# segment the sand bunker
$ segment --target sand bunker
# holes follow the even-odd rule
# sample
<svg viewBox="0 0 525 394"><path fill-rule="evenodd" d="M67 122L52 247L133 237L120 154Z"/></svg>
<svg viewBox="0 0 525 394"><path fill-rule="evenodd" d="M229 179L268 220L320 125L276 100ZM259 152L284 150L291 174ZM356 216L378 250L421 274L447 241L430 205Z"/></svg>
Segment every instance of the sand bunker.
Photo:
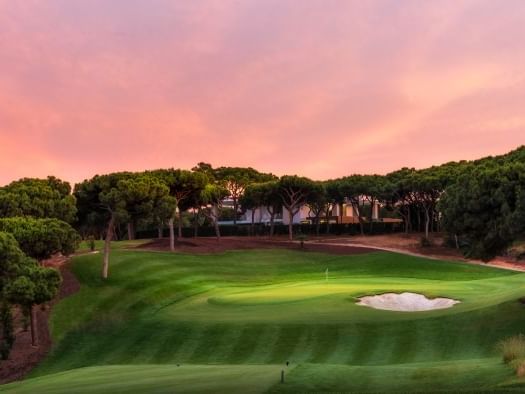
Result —
<svg viewBox="0 0 525 394"><path fill-rule="evenodd" d="M383 310L410 312L424 311L449 308L461 301L459 301L447 298L438 298L430 299L421 294L405 292L400 294L392 293L387 293L378 295L361 297L356 305L360 305Z"/></svg>

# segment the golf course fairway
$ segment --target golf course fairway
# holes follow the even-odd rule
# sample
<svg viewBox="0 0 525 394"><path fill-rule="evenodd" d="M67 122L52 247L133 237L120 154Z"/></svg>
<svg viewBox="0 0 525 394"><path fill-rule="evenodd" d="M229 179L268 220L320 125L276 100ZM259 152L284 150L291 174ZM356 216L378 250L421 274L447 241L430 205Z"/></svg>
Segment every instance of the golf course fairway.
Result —
<svg viewBox="0 0 525 394"><path fill-rule="evenodd" d="M201 255L120 249L113 251L109 280L100 280L101 255L91 254L75 257L70 267L81 284L81 290L54 306L50 323L54 342L53 351L24 381L1 386L0 393L161 393L184 392L200 393L363 392L525 392L525 379L515 377L514 371L503 364L495 348L499 340L525 331L525 308L518 300L525 295L525 274L471 264L433 260L386 252L349 255L337 255L280 249L231 251L218 254ZM447 297L461 302L450 308L423 312L397 312L373 309L355 304L360 296L407 291L431 297ZM285 379L281 384L281 370Z"/></svg>

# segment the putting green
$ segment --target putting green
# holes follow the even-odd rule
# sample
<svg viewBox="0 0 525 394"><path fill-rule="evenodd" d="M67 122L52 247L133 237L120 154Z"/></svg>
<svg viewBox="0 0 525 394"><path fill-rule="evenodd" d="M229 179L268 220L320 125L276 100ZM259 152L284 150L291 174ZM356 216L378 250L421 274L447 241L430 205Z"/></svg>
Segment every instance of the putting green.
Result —
<svg viewBox="0 0 525 394"><path fill-rule="evenodd" d="M47 387L58 391L71 377L86 392L104 391L141 392L147 387L158 392L169 391L173 384L180 385L178 392L190 392L198 386L201 393L214 386L216 392L246 392L250 386L254 392L306 391L428 391L429 384L459 391L524 388L498 359L493 346L501 339L522 332L525 326L525 308L517 300L525 294L525 274L480 266L426 259L383 252L346 256L283 250L237 251L214 255L193 255L117 250L112 255L110 279L104 282L99 279L100 255L87 255L74 258L73 270L83 286L80 291L54 307L51 323L55 347L50 355L31 375L35 378L3 388L16 392ZM405 291L452 298L462 302L449 309L410 313L379 310L356 305L356 298L364 295ZM280 368L286 368L289 379L283 386L278 383ZM228 385L236 380L239 391ZM158 381L148 378L159 373ZM144 375L134 368L144 368Z"/></svg>

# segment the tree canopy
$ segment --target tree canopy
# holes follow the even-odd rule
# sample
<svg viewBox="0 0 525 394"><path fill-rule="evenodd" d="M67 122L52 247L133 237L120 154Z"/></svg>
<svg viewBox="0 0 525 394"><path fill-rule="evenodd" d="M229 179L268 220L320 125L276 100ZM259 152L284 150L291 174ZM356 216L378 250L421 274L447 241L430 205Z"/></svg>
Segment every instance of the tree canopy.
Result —
<svg viewBox="0 0 525 394"><path fill-rule="evenodd" d="M96 217L96 221L106 223L106 233L104 249L104 258L102 270L102 278L108 278L110 246L116 224L120 222L127 223L136 215L152 215L157 201L168 196L170 190L158 178L144 173L135 174L126 172L98 176L98 175L75 186L75 195L79 203L79 211L84 219Z"/></svg>
<svg viewBox="0 0 525 394"><path fill-rule="evenodd" d="M77 247L80 240L78 233L67 223L57 219L37 219L29 217L15 217L11 218L0 218L0 231L8 232L16 239L21 249L26 255L39 260L46 259L57 253L61 253L65 255L69 255L73 253Z"/></svg>
<svg viewBox="0 0 525 394"><path fill-rule="evenodd" d="M468 256L489 260L502 251L525 231L524 223L525 213L525 164L512 162L499 165L485 165L474 168L466 172L460 177L459 181L448 187L439 203L443 216L443 227L449 233L459 238L461 246Z"/></svg>
<svg viewBox="0 0 525 394"><path fill-rule="evenodd" d="M2 329L4 333L0 348L2 358L7 358L14 340L12 325L11 305L20 305L24 314L30 315L32 340L33 345L37 344L35 317L33 313L33 306L47 302L54 298L57 293L61 280L59 272L54 269L41 266L33 259L24 254L13 235L0 230L0 308L2 312Z"/></svg>
<svg viewBox="0 0 525 394"><path fill-rule="evenodd" d="M68 183L52 176L50 176L46 179L24 178L13 182L4 187L0 188L0 217L31 216L37 218L56 218L72 224L75 221L77 210L75 198L71 193L71 187Z"/></svg>
<svg viewBox="0 0 525 394"><path fill-rule="evenodd" d="M280 197L283 206L288 211L289 221L289 239L293 240L293 218L299 211L302 205L306 204L310 197L319 192L321 186L309 178L297 176L283 176L279 179L277 192Z"/></svg>
<svg viewBox="0 0 525 394"><path fill-rule="evenodd" d="M244 194L245 188L251 184L275 180L277 177L271 174L262 173L250 167L220 167L214 170L214 175L216 179L223 182L224 187L228 190L229 196L233 202L233 207L235 215L234 218L234 223L235 225L237 220L236 216L238 209L239 198Z"/></svg>

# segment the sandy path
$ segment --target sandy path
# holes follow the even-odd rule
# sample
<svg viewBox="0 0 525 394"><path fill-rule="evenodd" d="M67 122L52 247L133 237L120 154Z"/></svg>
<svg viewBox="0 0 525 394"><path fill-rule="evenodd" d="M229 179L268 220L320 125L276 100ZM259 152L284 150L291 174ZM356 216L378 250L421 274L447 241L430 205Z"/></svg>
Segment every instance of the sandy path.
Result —
<svg viewBox="0 0 525 394"><path fill-rule="evenodd" d="M417 252L401 248L385 247L375 245L358 243L352 242L352 240L347 240L347 242L333 242L329 239L324 240L312 241L320 243L324 245L336 246L340 247L344 246L351 247L359 247L403 254L417 257L430 258L428 259L438 260L457 261L470 264L495 267L514 271L525 272L525 264L523 264L506 261L501 258L497 258L489 262L485 262L478 260L464 258L445 254L441 255L437 254L429 254Z"/></svg>

